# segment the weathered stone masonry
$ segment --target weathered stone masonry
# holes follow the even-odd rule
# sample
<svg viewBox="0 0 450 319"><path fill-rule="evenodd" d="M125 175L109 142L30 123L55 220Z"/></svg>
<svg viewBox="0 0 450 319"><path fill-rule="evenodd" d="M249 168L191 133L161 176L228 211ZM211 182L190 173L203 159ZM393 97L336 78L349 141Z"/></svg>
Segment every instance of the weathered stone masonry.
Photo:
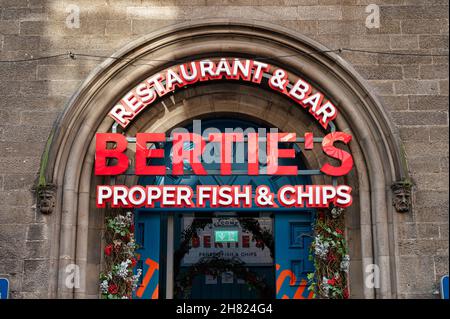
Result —
<svg viewBox="0 0 450 319"><path fill-rule="evenodd" d="M112 1L0 0L0 60L11 60L64 53L68 51L104 56L109 56L128 43L164 26L206 18L254 19L285 27L333 49L341 47L381 51L448 54L448 0L297 0L185 1L169 0L165 1L137 0ZM448 269L448 57L378 55L356 52L342 52L341 57L353 66L373 89L400 133L409 170L414 184L412 213L400 214L394 230L397 270L397 298L435 298L439 279ZM50 297L54 288L49 284L52 243L50 233L56 217L42 214L36 209L36 195L32 190L36 182L42 155L53 124L79 85L103 59L78 57L74 60L63 58L21 63L0 63L0 195L0 275L11 279L11 298ZM380 28L369 29L365 26L366 6L373 3L380 5L381 21ZM77 5L80 10L80 28L69 28L66 22L69 5Z"/></svg>

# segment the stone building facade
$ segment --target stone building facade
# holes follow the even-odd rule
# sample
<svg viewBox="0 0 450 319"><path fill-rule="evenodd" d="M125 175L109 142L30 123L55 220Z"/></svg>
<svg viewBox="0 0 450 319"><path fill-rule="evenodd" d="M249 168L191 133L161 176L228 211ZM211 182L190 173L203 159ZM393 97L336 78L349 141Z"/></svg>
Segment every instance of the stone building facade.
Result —
<svg viewBox="0 0 450 319"><path fill-rule="evenodd" d="M437 298L439 279L448 272L448 47L448 0L230 0L226 1L204 0L135 0L113 1L0 0L0 60L18 60L53 55L63 55L49 59L0 64L0 200L0 277L9 278L12 298L95 297L99 264L91 266L89 254L101 254L101 248L87 229L79 227L60 242L59 234L73 225L83 226L79 219L69 220L68 208L60 207L66 184L55 181L57 195L54 212L48 215L42 214L37 203L36 186L46 167L46 157L57 132L61 136L71 127L70 116L77 117L76 109L70 108L87 94L99 89L90 81L109 67L106 57L127 52L137 53L162 28L161 34L182 33L184 28L195 34L197 23L208 33L206 19L211 19L212 31L232 24L251 34L251 24L256 33L265 28L271 32L275 43L278 26L281 34L297 35L329 49L348 48L333 55L348 67L381 106L398 140L405 174L392 181L412 180L412 209L406 213L399 213L390 208L384 221L372 220L373 224L384 223L386 244L390 247L388 273L389 289L377 294L360 291L353 297L414 298ZM59 288L64 269L57 265L69 255L61 246L75 241L75 236L83 236L83 231L90 234L83 238L86 249L71 247L79 254L86 253L84 285L80 291L64 291ZM371 4L379 8L380 23L378 27L368 26L367 18L371 13L367 9ZM68 154L67 161L54 164L62 166L76 160L77 152ZM382 199L390 204L392 194L380 197L373 196L372 202ZM89 194L80 189L76 193L89 201ZM391 194L391 182L380 191ZM354 242L350 249L361 250L361 243ZM401 54L374 54L366 51L378 51ZM264 55L263 49L255 44L255 50ZM359 229L358 236L364 238L364 229ZM244 31L238 31L236 37L244 37ZM168 117L162 127L175 119ZM76 54L71 59L67 54L68 50ZM124 76L116 80L119 88ZM205 47L213 44L197 41ZM123 67L131 67L125 58ZM177 51L171 51L172 56L177 57ZM362 271L358 283L363 282ZM369 245L377 246L376 239ZM379 139L378 144L389 143ZM185 47L171 49L183 51ZM62 148L68 140L57 146Z"/></svg>

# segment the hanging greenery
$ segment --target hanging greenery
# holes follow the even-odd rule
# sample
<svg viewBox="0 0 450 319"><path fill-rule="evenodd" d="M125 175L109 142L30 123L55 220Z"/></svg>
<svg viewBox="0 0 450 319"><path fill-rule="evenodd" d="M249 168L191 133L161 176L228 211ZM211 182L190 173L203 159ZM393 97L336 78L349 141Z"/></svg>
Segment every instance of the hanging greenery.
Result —
<svg viewBox="0 0 450 319"><path fill-rule="evenodd" d="M311 246L310 255L310 260L314 260L315 272L308 274L309 285L308 289L314 292L314 297L334 299L346 299L349 297L348 280L348 272L350 259L348 253L348 247L344 235L344 208L334 207L330 210L324 211L320 211L314 228L315 236Z"/></svg>
<svg viewBox="0 0 450 319"><path fill-rule="evenodd" d="M182 260L184 256L188 253L191 248L191 239L197 236L198 231L204 229L208 224L212 222L212 218L194 218L190 226L181 231L181 239L180 243L179 248L175 250L174 255L174 278L178 277Z"/></svg>
<svg viewBox="0 0 450 319"><path fill-rule="evenodd" d="M274 258L274 239L272 230L265 228L261 227L258 218L242 218L238 220L244 232L245 231L249 231L252 235L252 241L256 241L256 246L262 250L266 247L269 249L271 257Z"/></svg>
<svg viewBox="0 0 450 319"><path fill-rule="evenodd" d="M143 270L138 268L135 275L133 269L137 262L135 255L135 251L137 248L134 237L134 229L133 216L131 212L127 212L125 215L118 215L114 217L106 217L106 223L105 240L106 244L104 251L104 270L100 275L100 287L102 299L131 299L133 291L137 288L137 284Z"/></svg>

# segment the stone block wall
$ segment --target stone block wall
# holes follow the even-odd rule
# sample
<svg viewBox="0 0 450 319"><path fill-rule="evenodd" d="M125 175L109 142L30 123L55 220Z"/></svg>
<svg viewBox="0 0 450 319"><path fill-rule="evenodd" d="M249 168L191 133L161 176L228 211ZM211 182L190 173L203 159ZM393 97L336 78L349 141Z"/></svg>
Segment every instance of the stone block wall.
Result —
<svg viewBox="0 0 450 319"><path fill-rule="evenodd" d="M108 57L124 45L160 27L183 21L217 17L264 20L299 32L333 49L346 48L403 53L432 54L448 54L448 0L179 0L132 0L110 1L82 0L0 0L0 60L13 60L65 53L70 51ZM435 298L439 277L448 272L448 84L448 57L386 55L344 51L341 57L351 64L374 89L400 132L411 175L416 185L413 214L399 216L399 223L396 230L398 259L398 298L416 297ZM48 277L48 259L51 243L48 239L49 218L36 212L35 196L32 192L44 147L54 121L78 86L103 59L78 57L74 60L64 57L59 57L48 60L16 63L0 63L0 249L0 276L11 279L11 298L45 297L49 296ZM372 4L380 6L380 28L366 28L366 7ZM79 10L79 26L73 11Z"/></svg>

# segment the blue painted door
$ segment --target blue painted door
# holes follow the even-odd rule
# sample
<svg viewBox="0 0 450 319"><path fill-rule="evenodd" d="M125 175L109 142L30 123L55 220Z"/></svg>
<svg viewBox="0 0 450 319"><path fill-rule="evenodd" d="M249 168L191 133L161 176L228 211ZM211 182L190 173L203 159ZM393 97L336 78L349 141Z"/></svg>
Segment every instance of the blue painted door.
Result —
<svg viewBox="0 0 450 319"><path fill-rule="evenodd" d="M314 271L313 262L309 260L309 252L312 241L312 229L314 218L314 211L304 211L297 213L280 213L275 216L275 234L276 238L275 243L276 281L276 299L300 299L311 298L311 294L307 289L307 274Z"/></svg>
<svg viewBox="0 0 450 319"><path fill-rule="evenodd" d="M142 274L140 278L139 284L135 292L134 298L157 299L159 295L159 281L160 273L159 269L160 259L160 228L161 221L160 214L145 214L138 209L135 213L135 230L136 242L138 246L137 255L138 261L136 269L142 269Z"/></svg>

